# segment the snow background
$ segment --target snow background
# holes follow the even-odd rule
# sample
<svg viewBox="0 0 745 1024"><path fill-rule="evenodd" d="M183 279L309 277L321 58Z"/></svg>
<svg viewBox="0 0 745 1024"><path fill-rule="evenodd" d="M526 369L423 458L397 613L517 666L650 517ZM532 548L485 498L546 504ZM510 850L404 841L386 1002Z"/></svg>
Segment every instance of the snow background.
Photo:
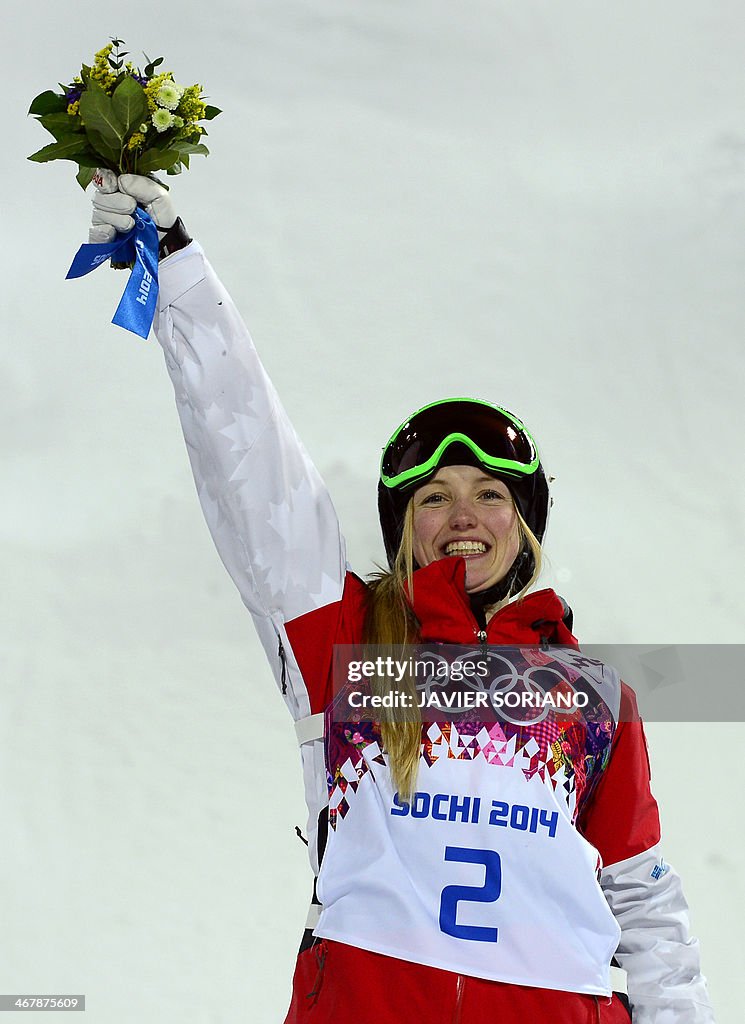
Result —
<svg viewBox="0 0 745 1024"><path fill-rule="evenodd" d="M70 162L41 166L24 162L48 137L25 113L33 95L68 79L113 33L157 56L187 85L198 77L224 114L209 126L212 156L172 183L177 207L235 296L302 437L330 486L359 572L382 558L374 505L378 454L393 427L419 404L459 392L495 400L521 415L537 436L555 484L546 580L570 600L585 643L744 643L742 410L745 249L745 14L732 0L632 0L621 6L538 0L230 2L155 6L134 0L114 12L41 2L16 6L3 38L6 139L3 178L2 406L0 812L2 823L0 993L85 993L95 1023L282 1021L311 885L305 850L293 831L305 818L295 737L245 612L203 527L160 351L109 324L125 279L107 269L76 283L62 280L90 216ZM743 724L649 724L654 787L662 808L667 856L683 877L719 1024L739 1022L743 896L740 746Z"/></svg>

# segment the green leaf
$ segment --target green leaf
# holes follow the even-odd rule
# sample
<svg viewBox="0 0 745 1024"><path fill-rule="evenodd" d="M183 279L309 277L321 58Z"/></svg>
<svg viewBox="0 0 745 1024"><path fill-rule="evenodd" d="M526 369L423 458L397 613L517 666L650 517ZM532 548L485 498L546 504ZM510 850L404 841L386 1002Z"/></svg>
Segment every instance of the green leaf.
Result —
<svg viewBox="0 0 745 1024"><path fill-rule="evenodd" d="M212 120L221 113L223 113L221 109L211 105L207 105L205 109L204 120Z"/></svg>
<svg viewBox="0 0 745 1024"><path fill-rule="evenodd" d="M148 62L145 69L145 75L148 79L152 77L155 69L164 62L164 57L160 57L151 62L147 54L143 54Z"/></svg>
<svg viewBox="0 0 745 1024"><path fill-rule="evenodd" d="M82 136L76 135L68 139L50 144L28 157L29 160L36 162L48 162L57 159L75 159L87 149L87 140Z"/></svg>
<svg viewBox="0 0 745 1024"><path fill-rule="evenodd" d="M121 150L126 136L123 125L114 111L112 99L105 94L103 90L91 83L90 87L82 94L80 101L80 114L86 129L90 129L100 134L107 146Z"/></svg>
<svg viewBox="0 0 745 1024"><path fill-rule="evenodd" d="M121 151L120 147L110 146L102 134L91 128L86 128L86 134L90 147L93 152L101 155L105 161L114 164L115 168L119 166L120 157Z"/></svg>
<svg viewBox="0 0 745 1024"><path fill-rule="evenodd" d="M82 121L78 115L72 116L65 113L54 113L39 117L39 123L59 141L64 137L76 133L80 134L84 131Z"/></svg>
<svg viewBox="0 0 745 1024"><path fill-rule="evenodd" d="M78 150L82 152L88 146L88 141L84 134L71 132L66 133L59 133L55 138L55 142L49 145L59 145L57 144L68 145L75 144Z"/></svg>
<svg viewBox="0 0 745 1024"><path fill-rule="evenodd" d="M129 137L147 117L148 111L147 99L143 87L133 78L127 75L115 89L112 99L113 112L124 127L125 137Z"/></svg>
<svg viewBox="0 0 745 1024"><path fill-rule="evenodd" d="M206 146L202 144L183 140L176 140L171 145L171 147L178 150L180 154L185 155L193 154L207 155L208 151Z"/></svg>
<svg viewBox="0 0 745 1024"><path fill-rule="evenodd" d="M172 166L180 159L180 155L177 149L167 149L163 150L153 149L149 149L142 154L138 161L137 167L139 174L146 174L156 170L166 169Z"/></svg>
<svg viewBox="0 0 745 1024"><path fill-rule="evenodd" d="M30 106L28 113L35 115L45 115L66 112L67 104L64 96L57 94L50 90L48 90L35 97Z"/></svg>
<svg viewBox="0 0 745 1024"><path fill-rule="evenodd" d="M95 168L91 166L86 166L81 164L79 172L76 176L76 179L84 191L86 189L92 180L95 173Z"/></svg>
<svg viewBox="0 0 745 1024"><path fill-rule="evenodd" d="M79 154L74 158L80 166L93 169L100 167L114 165L109 168L118 171L118 158L114 160L106 160L99 154L88 148L87 150Z"/></svg>

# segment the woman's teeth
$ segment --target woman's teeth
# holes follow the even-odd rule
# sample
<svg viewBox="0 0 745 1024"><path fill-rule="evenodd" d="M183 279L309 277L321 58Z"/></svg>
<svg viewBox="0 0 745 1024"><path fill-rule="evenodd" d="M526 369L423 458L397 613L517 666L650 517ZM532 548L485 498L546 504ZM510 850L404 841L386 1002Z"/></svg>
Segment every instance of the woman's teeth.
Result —
<svg viewBox="0 0 745 1024"><path fill-rule="evenodd" d="M445 549L446 555L461 555L477 553L484 553L487 549L484 543L476 541L459 541L447 544Z"/></svg>

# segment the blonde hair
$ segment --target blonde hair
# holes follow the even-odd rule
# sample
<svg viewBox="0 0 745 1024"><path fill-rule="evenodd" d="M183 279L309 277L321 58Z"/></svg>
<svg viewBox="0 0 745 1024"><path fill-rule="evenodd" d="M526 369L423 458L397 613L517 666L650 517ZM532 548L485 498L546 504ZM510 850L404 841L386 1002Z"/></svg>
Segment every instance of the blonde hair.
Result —
<svg viewBox="0 0 745 1024"><path fill-rule="evenodd" d="M393 657L401 657L391 650L398 645L417 643L419 625L412 609L414 585L414 556L413 499L405 509L401 540L391 571L382 570L368 579L368 603L363 632L364 645L377 645L376 655L386 656L386 651L378 648L388 648ZM400 708L382 709L379 723L383 745L388 755L393 781L402 799L411 799L415 790L421 751L421 724L414 681L409 675L400 685L402 691L409 693L412 699L404 712ZM542 564L541 545L526 523L516 506L517 528L522 541L520 553L527 547L533 557L534 567L531 576L515 597L516 601L521 601L540 576ZM373 690L380 692L389 687L389 681L372 679ZM513 595L509 594L489 608L492 613L508 603Z"/></svg>

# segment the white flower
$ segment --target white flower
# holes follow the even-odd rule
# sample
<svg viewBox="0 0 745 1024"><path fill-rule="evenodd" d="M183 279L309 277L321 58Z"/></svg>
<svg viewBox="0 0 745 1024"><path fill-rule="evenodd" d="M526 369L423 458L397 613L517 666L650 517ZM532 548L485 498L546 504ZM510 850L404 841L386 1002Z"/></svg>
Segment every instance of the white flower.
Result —
<svg viewBox="0 0 745 1024"><path fill-rule="evenodd" d="M177 108L181 95L178 88L171 82L166 82L159 90L156 96L156 101L160 106L172 111Z"/></svg>
<svg viewBox="0 0 745 1024"><path fill-rule="evenodd" d="M143 123L138 127L138 132L142 134L146 134L148 130L149 126L148 124L144 123Z"/></svg>
<svg viewBox="0 0 745 1024"><path fill-rule="evenodd" d="M174 121L174 117L167 109L158 109L152 116L152 123L158 132L163 132L172 127Z"/></svg>

